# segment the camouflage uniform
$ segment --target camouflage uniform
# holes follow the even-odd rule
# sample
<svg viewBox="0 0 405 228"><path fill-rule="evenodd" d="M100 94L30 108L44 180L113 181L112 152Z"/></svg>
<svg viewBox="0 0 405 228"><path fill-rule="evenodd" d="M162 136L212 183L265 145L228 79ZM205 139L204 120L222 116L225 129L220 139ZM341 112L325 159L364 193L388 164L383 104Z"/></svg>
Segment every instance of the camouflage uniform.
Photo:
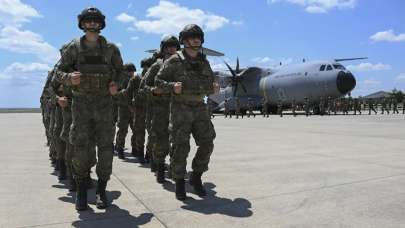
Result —
<svg viewBox="0 0 405 228"><path fill-rule="evenodd" d="M292 101L292 104L291 104L293 116L296 117L296 105L297 107L296 102L294 98Z"/></svg>
<svg viewBox="0 0 405 228"><path fill-rule="evenodd" d="M304 105L305 113L307 117L310 115L310 105L308 97L304 97Z"/></svg>
<svg viewBox="0 0 405 228"><path fill-rule="evenodd" d="M280 117L283 117L283 112L282 101L280 98L278 101L277 108L277 112Z"/></svg>
<svg viewBox="0 0 405 228"><path fill-rule="evenodd" d="M169 129L173 152L173 176L176 180L176 197L179 199L185 199L184 180L186 169L187 159L190 149L190 136L192 133L198 148L192 163L193 175L189 180L199 179L201 185L201 174L208 170L208 165L214 146L213 141L216 136L215 130L208 113L203 99L205 95L213 93L214 74L205 56L201 54L195 59L190 59L184 51L180 51L165 61L163 66L159 72L156 79L157 85L161 87L168 93L172 93L175 82L182 82L182 93L177 95L172 96L170 107L170 116ZM183 189L184 196L180 196Z"/></svg>
<svg viewBox="0 0 405 228"><path fill-rule="evenodd" d="M41 108L42 120L45 130L47 141L46 145L49 146L51 141L51 136L49 131L50 113L50 100L49 90L48 92L49 85L52 79L52 73L48 71L48 75L44 86L41 95L40 100Z"/></svg>
<svg viewBox="0 0 405 228"><path fill-rule="evenodd" d="M373 111L376 115L377 113L377 112L374 106L374 102L373 99L368 99L367 103L368 102L369 115L371 115L371 111Z"/></svg>
<svg viewBox="0 0 405 228"><path fill-rule="evenodd" d="M149 69L145 75L145 89L149 94L149 102L148 106L150 118L150 125L148 139L148 147L150 148L151 162L152 171L160 171L159 178L162 178L157 182L164 182L164 165L166 156L168 155L170 151L169 134L168 130L170 109L170 93L162 94L154 94L152 91L155 86L155 80L156 76L163 64L164 59L158 59Z"/></svg>
<svg viewBox="0 0 405 228"><path fill-rule="evenodd" d="M398 102L396 98L393 98L392 100L393 114L399 114L398 107Z"/></svg>
<svg viewBox="0 0 405 228"><path fill-rule="evenodd" d="M115 148L118 154L119 158L123 159L124 157L125 139L127 135L128 131L128 126L132 128L133 116L130 110L129 103L130 102L126 102L122 103L116 102L118 105L118 119L117 124L118 130L116 134L116 141ZM120 84L120 89L122 90L128 87L129 81L131 76L127 70L126 75L127 76L123 78Z"/></svg>
<svg viewBox="0 0 405 228"><path fill-rule="evenodd" d="M227 118L229 114L229 118L232 118L232 114L231 114L229 106L229 101L227 97L224 102L224 117Z"/></svg>
<svg viewBox="0 0 405 228"><path fill-rule="evenodd" d="M241 111L240 101L238 97L235 97L235 114L237 119L238 119L240 114L241 118L243 118L243 113Z"/></svg>
<svg viewBox="0 0 405 228"><path fill-rule="evenodd" d="M269 115L268 104L265 98L263 98L262 101L262 109L263 117L267 117L268 119Z"/></svg>
<svg viewBox="0 0 405 228"><path fill-rule="evenodd" d="M250 98L248 98L248 110L247 117L250 117L250 115L254 115L252 116L255 117L255 114L253 112L253 107L254 109L253 105L254 107L253 100Z"/></svg>

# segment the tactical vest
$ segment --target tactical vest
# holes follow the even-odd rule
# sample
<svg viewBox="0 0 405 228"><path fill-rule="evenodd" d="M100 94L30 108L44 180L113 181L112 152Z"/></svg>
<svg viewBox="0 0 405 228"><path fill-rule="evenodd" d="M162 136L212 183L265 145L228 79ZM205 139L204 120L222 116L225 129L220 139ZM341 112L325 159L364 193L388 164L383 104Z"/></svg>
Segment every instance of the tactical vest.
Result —
<svg viewBox="0 0 405 228"><path fill-rule="evenodd" d="M210 80L212 73L209 67L206 66L207 62L203 60L198 60L194 61L186 59L184 55L181 51L178 51L177 54L183 65L182 69L180 70L180 74L176 76L177 80L182 82L182 94L178 97L182 97L187 100L188 96L191 100L194 98L197 100L201 99L212 91L212 80Z"/></svg>
<svg viewBox="0 0 405 228"><path fill-rule="evenodd" d="M75 44L77 52L76 65L77 70L82 73L79 85L73 87L73 91L82 94L86 94L109 95L109 84L112 80L113 76L113 72L111 60L112 56L112 50L107 48L100 40L96 48L88 48L79 40L75 40Z"/></svg>

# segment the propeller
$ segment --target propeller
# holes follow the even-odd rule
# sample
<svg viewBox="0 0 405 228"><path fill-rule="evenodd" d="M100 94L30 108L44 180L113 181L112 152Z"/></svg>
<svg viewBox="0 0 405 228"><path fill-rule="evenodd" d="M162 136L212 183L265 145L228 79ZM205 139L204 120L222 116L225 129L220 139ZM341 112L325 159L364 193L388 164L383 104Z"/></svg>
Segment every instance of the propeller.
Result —
<svg viewBox="0 0 405 228"><path fill-rule="evenodd" d="M245 93L247 93L247 90L245 86L242 82L241 74L242 76L246 70L242 71L241 71L239 67L239 59L237 58L236 66L235 71L225 60L224 62L227 67L231 73L232 75L231 80L232 78L232 87L234 88L233 91L233 95L235 98L239 85L240 85Z"/></svg>

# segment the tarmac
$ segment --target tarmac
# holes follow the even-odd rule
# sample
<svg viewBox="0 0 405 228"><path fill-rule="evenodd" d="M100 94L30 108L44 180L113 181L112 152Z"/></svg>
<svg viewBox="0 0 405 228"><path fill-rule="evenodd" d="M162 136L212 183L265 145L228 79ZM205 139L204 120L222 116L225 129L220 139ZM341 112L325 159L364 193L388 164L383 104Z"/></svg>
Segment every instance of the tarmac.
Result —
<svg viewBox="0 0 405 228"><path fill-rule="evenodd" d="M48 157L48 149L45 145L44 131L40 114L19 114L0 114L1 139L0 162L0 227L188 227L214 228L219 227L301 227L379 227L405 227L405 115L319 116L306 117L286 115L282 118L274 115L267 119L260 116L248 119L225 119L220 115L213 119L217 134L214 152L211 157L210 170L202 176L209 195L203 199L192 193L192 189L187 185L188 199L184 202L174 199L174 182L168 181L163 185L156 183L154 176L147 167L140 164L128 153L125 162L114 156L113 173L107 187L109 197L113 204L105 210L95 208L95 190L90 190L89 199L91 210L78 213L74 208L74 197L66 188L65 182L58 182ZM192 139L189 164L195 152L195 144ZM126 146L130 147L128 136Z"/></svg>

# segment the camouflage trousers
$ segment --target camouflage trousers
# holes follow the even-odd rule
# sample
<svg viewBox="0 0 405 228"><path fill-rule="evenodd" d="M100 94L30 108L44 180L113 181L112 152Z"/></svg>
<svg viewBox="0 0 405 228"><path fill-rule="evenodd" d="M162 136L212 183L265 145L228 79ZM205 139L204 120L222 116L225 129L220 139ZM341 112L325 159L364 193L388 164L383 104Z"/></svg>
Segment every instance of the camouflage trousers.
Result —
<svg viewBox="0 0 405 228"><path fill-rule="evenodd" d="M57 105L54 111L54 123L52 135L53 135L53 141L56 152L56 158L59 160L65 159L66 144L65 141L63 141L61 137L61 133L63 128L63 123L62 108L58 106Z"/></svg>
<svg viewBox="0 0 405 228"><path fill-rule="evenodd" d="M166 100L161 102L154 102L152 106L152 112L150 132L149 133L151 138L152 148L152 152L153 162L156 164L161 164L165 162L165 158L169 153L170 148L169 139L169 130L168 132L170 108L169 103L170 101Z"/></svg>
<svg viewBox="0 0 405 228"><path fill-rule="evenodd" d="M152 145L154 144L153 139L151 135L151 128L152 110L152 105L149 101L146 107L146 111L145 124L148 135L146 145L146 153L148 154L152 154Z"/></svg>
<svg viewBox="0 0 405 228"><path fill-rule="evenodd" d="M53 131L55 124L55 106L54 106L50 108L49 122L48 129L48 133L50 137L49 156L49 157L53 159L57 159L57 155L54 137L53 132Z"/></svg>
<svg viewBox="0 0 405 228"><path fill-rule="evenodd" d="M145 142L145 138L146 122L145 120L146 116L146 112L145 108L142 103L142 105L136 105L135 108L135 112L133 124L133 130L134 134L131 138L131 143L136 149L140 151L143 150Z"/></svg>
<svg viewBox="0 0 405 228"><path fill-rule="evenodd" d="M176 179L184 179L186 172L187 158L190 151L190 135L192 135L198 148L192 163L192 167L193 171L201 173L208 170L208 165L214 146L213 141L216 136L216 134L205 104L204 103L184 104L176 102L172 102L170 108L170 118L169 125L170 141L172 144L172 165L171 163L173 177Z"/></svg>
<svg viewBox="0 0 405 228"><path fill-rule="evenodd" d="M77 95L73 97L72 106L72 123L68 138L73 146L73 155L72 160L73 174L76 179L85 179L89 174L90 169L94 165L94 161L96 156L95 150L95 146L97 146L97 160L96 173L99 179L108 181L112 172L112 165L113 155L111 146L113 141L113 137L114 133L112 124L113 120L113 113L111 96L84 95L78 96Z"/></svg>
<svg viewBox="0 0 405 228"><path fill-rule="evenodd" d="M126 147L125 146L125 139L127 135L128 131L128 127L129 125L133 133L134 134L132 121L133 123L133 116L128 106L126 106L120 105L118 109L118 120L117 124L118 130L116 136L116 146L122 148Z"/></svg>

